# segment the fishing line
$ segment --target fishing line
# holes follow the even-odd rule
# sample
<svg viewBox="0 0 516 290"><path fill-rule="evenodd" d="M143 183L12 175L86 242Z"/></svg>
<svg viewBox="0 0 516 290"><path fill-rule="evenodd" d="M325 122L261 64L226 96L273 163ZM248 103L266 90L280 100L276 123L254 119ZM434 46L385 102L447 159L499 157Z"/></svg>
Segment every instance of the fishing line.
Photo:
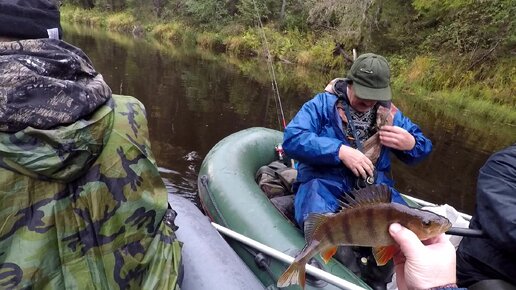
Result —
<svg viewBox="0 0 516 290"><path fill-rule="evenodd" d="M268 43L259 11L255 0L253 0L254 10L255 8L256 15L260 29L263 42L267 55L267 65L269 74L271 78L272 88L276 98L275 99L277 109L279 108L281 120L280 120L278 115L278 122L280 126L283 125L283 130L286 126L286 122L283 109L275 74L274 65L273 65Z"/></svg>

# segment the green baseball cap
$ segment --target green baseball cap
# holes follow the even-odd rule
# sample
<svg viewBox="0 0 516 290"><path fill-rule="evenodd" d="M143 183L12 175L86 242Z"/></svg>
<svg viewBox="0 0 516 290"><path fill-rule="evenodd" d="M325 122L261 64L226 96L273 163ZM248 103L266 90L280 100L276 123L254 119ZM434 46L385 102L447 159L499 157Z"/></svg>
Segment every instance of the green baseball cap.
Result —
<svg viewBox="0 0 516 290"><path fill-rule="evenodd" d="M387 60L382 56L371 53L367 53L359 56L354 62L348 73L348 78L352 81L356 96L361 99L381 101L389 101L392 99L392 95L390 85L390 69Z"/></svg>

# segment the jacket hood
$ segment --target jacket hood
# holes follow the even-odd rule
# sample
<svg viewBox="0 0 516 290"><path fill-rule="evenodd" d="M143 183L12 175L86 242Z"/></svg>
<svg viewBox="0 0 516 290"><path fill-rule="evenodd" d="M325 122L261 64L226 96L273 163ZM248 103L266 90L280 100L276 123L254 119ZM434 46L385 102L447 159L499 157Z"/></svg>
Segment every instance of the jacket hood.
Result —
<svg viewBox="0 0 516 290"><path fill-rule="evenodd" d="M111 91L100 74L95 71L89 59L81 50L62 41L50 39L37 39L0 43L0 98L0 166L25 175L40 179L67 182L76 178L91 165L100 153L111 132L113 120L113 104L111 98Z"/></svg>
<svg viewBox="0 0 516 290"><path fill-rule="evenodd" d="M27 176L43 180L63 182L70 182L83 174L98 157L102 151L104 145L108 140L112 129L113 115L112 101L110 101L101 107L89 118L79 120L70 125L57 127L53 129L43 130L29 127L15 133L0 132L0 166Z"/></svg>

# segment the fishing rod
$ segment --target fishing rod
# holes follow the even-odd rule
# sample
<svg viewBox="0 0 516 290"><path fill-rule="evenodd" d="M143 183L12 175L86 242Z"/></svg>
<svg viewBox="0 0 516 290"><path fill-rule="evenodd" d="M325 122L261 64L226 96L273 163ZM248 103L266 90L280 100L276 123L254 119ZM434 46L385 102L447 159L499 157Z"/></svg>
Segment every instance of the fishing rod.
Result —
<svg viewBox="0 0 516 290"><path fill-rule="evenodd" d="M422 206L437 206L439 205L419 199L408 195L402 194L403 197L408 199ZM469 222L471 220L472 216L461 212L459 212L459 215Z"/></svg>
<svg viewBox="0 0 516 290"><path fill-rule="evenodd" d="M280 98L278 85L276 79L274 67L272 60L272 56L271 56L269 47L265 32L258 8L255 0L253 0L253 3L256 14L257 19L265 48L267 55L267 65L269 74L271 78L273 92L275 93L275 97L276 106L279 110L281 115L281 121L277 120L282 124L284 129L286 126L286 121L283 110L282 105L281 98Z"/></svg>
<svg viewBox="0 0 516 290"><path fill-rule="evenodd" d="M294 260L294 258L284 253L238 233L220 225L216 223L212 222L210 223L221 233L246 245L256 249L274 258L286 263L292 263ZM311 265L307 264L306 267L306 273L307 273L317 278L325 281L343 289L354 290L365 290L364 288L356 285L332 274Z"/></svg>
<svg viewBox="0 0 516 290"><path fill-rule="evenodd" d="M482 238L487 238L487 237L482 230L458 227L451 227L447 232L446 230L445 234L452 235L467 237Z"/></svg>

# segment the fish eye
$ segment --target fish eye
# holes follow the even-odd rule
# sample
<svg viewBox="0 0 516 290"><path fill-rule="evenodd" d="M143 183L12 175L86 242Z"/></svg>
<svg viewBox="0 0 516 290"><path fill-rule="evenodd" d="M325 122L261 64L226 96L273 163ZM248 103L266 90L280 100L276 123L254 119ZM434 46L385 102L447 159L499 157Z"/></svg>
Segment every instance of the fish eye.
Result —
<svg viewBox="0 0 516 290"><path fill-rule="evenodd" d="M431 225L431 221L427 220L423 220L422 222L423 226L427 227Z"/></svg>

